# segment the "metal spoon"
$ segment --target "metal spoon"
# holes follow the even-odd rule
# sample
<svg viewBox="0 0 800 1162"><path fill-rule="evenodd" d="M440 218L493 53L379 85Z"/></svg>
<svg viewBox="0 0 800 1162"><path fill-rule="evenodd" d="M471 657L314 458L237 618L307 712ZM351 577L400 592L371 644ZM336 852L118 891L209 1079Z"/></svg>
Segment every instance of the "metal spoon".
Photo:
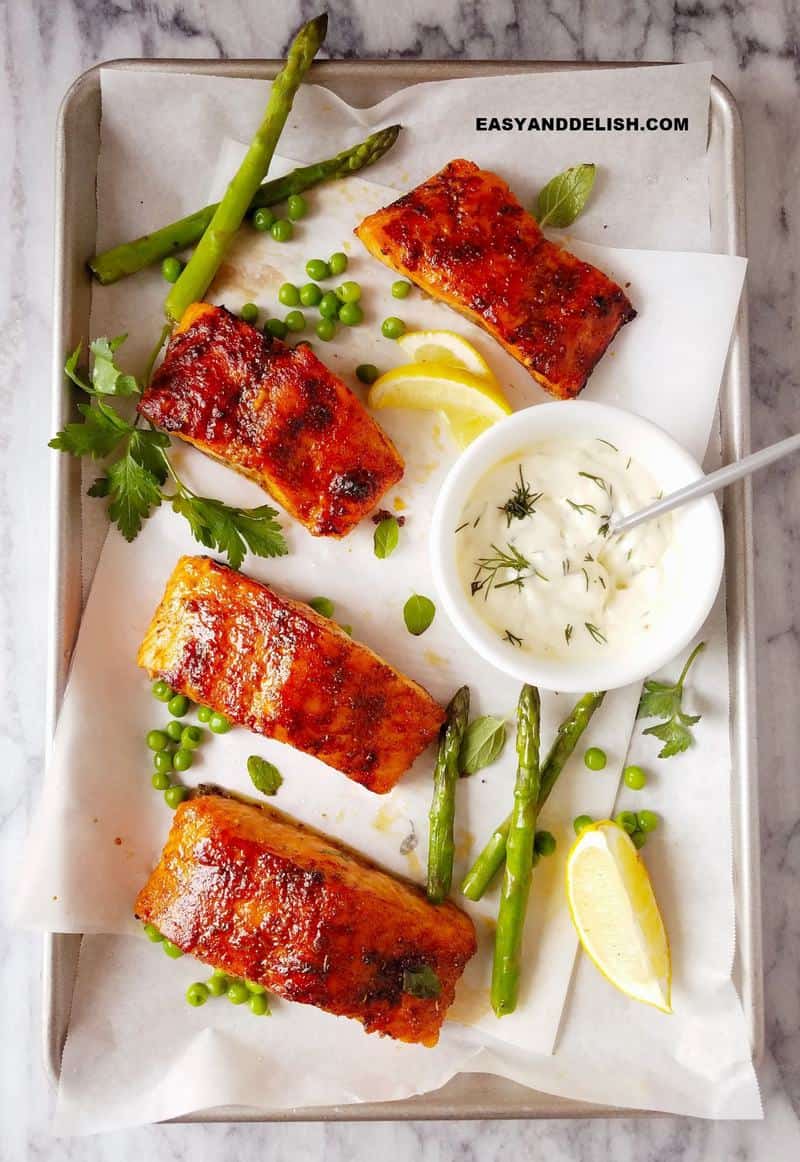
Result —
<svg viewBox="0 0 800 1162"><path fill-rule="evenodd" d="M723 467L672 493L644 508L625 517L612 519L608 535L622 534L641 524L724 487L765 467L785 456L800 449L800 434L796 434Z"/></svg>

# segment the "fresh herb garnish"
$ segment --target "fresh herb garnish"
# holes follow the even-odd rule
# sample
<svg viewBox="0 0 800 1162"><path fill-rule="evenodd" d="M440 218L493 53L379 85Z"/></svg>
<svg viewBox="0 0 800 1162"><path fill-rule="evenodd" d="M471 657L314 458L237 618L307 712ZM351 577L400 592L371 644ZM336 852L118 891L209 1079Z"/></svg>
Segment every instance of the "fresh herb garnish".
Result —
<svg viewBox="0 0 800 1162"><path fill-rule="evenodd" d="M589 622L585 622L584 625L587 631L596 643L601 644L607 643L607 637L601 632L597 626Z"/></svg>
<svg viewBox="0 0 800 1162"><path fill-rule="evenodd" d="M562 575L565 576L569 575L571 566L569 559L562 559Z"/></svg>
<svg viewBox="0 0 800 1162"><path fill-rule="evenodd" d="M131 397L142 390L135 378L122 372L116 362L116 353L125 339L124 335L112 339L98 338L89 345L94 358L89 383L77 372L80 344L67 358L64 371L70 380L92 397L91 402L77 405L83 421L68 424L50 442L49 447L79 457L101 459L118 454L89 488L88 495L108 499L108 514L128 542L136 538L144 522L162 502L170 502L174 511L186 519L196 540L207 547L225 554L232 568L240 568L247 550L260 557L284 556L288 550L277 518L277 511L266 504L253 509L241 509L195 494L178 476L165 450L171 445L167 434L151 429L142 429L126 419L108 402L108 397ZM165 337L164 333L149 363L151 368ZM174 486L170 493L162 489L169 476Z"/></svg>
<svg viewBox="0 0 800 1162"><path fill-rule="evenodd" d="M523 638L514 634L509 629L505 629L502 639L503 640L516 647L521 647L523 643Z"/></svg>
<svg viewBox="0 0 800 1162"><path fill-rule="evenodd" d="M467 727L463 737L459 754L459 772L462 777L471 775L493 763L502 752L506 741L506 727L505 720L487 715L473 720Z"/></svg>
<svg viewBox="0 0 800 1162"><path fill-rule="evenodd" d="M374 553L377 559L384 559L390 556L397 547L399 539L399 525L397 519L393 516L389 516L381 521L376 527L374 534Z"/></svg>
<svg viewBox="0 0 800 1162"><path fill-rule="evenodd" d="M505 552L492 543L491 547L496 556L476 559L477 570L471 585L471 592L473 596L480 591L484 591L484 599L487 599L492 587L501 588L514 585L521 589L525 579L522 574L525 569L530 568L530 562L513 546L509 544ZM510 570L516 572L517 576L507 581L497 582L497 575L500 570Z"/></svg>
<svg viewBox="0 0 800 1162"><path fill-rule="evenodd" d="M658 754L659 758L671 757L686 750L694 740L691 727L700 721L701 715L690 715L682 712L682 699L686 677L695 659L705 647L706 642L700 642L691 653L678 679L674 684L664 683L649 679L645 682L637 713L638 718L655 717L664 718L663 722L646 729L643 733L657 738L665 744Z"/></svg>
<svg viewBox="0 0 800 1162"><path fill-rule="evenodd" d="M598 442L600 442L604 444L616 452L620 452L619 451L618 447L611 442L603 438L597 437Z"/></svg>
<svg viewBox="0 0 800 1162"><path fill-rule="evenodd" d="M568 505L574 510L579 513L585 513L587 512L596 515L597 511L596 507L590 503L584 504L577 503L568 498L565 498Z"/></svg>
<svg viewBox="0 0 800 1162"><path fill-rule="evenodd" d="M457 534L465 528L466 528L469 523L470 522L466 521L461 524L455 528L454 532Z"/></svg>
<svg viewBox="0 0 800 1162"><path fill-rule="evenodd" d="M283 778L277 767L272 763L256 755L250 755L247 760L247 771L255 788L263 794L269 796L274 796L282 784Z"/></svg>
<svg viewBox="0 0 800 1162"><path fill-rule="evenodd" d="M441 982L436 972L428 964L415 969L404 969L403 974L402 992L421 999L433 999L439 996L441 992Z"/></svg>
<svg viewBox="0 0 800 1162"><path fill-rule="evenodd" d="M581 213L589 197L595 180L596 168L594 164L585 163L568 168L549 181L540 192L537 201L536 216L541 227L548 226L563 228L572 224Z"/></svg>
<svg viewBox="0 0 800 1162"><path fill-rule="evenodd" d="M565 642L569 645L571 641L574 632L572 624L567 624L564 630Z"/></svg>
<svg viewBox="0 0 800 1162"><path fill-rule="evenodd" d="M606 493L610 497L612 493L612 486L603 478L597 475L582 471L579 471L578 475L591 481L599 488Z"/></svg>
<svg viewBox="0 0 800 1162"><path fill-rule="evenodd" d="M587 593L589 590L589 584L590 584L588 572L586 568L582 566L581 572L584 574L586 591Z"/></svg>
<svg viewBox="0 0 800 1162"><path fill-rule="evenodd" d="M413 594L405 603L403 614L406 627L411 635L418 636L425 632L434 620L436 608L433 602L425 595Z"/></svg>
<svg viewBox="0 0 800 1162"><path fill-rule="evenodd" d="M308 604L320 615L327 618L332 618L334 613L334 603L328 598L323 596L319 596L311 599Z"/></svg>
<svg viewBox="0 0 800 1162"><path fill-rule="evenodd" d="M610 529L611 514L604 514L603 520L598 529L598 535L604 537L608 537Z"/></svg>
<svg viewBox="0 0 800 1162"><path fill-rule="evenodd" d="M506 514L508 528L511 524L512 519L524 519L535 514L535 505L542 496L542 492L534 493L524 478L521 463L518 467L519 481L515 485L511 496L499 509Z"/></svg>

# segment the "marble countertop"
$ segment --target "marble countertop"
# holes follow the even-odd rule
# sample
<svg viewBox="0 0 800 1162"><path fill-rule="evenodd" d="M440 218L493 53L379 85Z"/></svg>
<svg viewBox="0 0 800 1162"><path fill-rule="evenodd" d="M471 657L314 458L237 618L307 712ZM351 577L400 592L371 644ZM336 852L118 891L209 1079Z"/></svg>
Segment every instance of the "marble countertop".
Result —
<svg viewBox="0 0 800 1162"><path fill-rule="evenodd" d="M755 482L760 789L762 812L765 982L768 1056L760 1072L767 1114L764 1124L709 1124L676 1118L538 1123L501 1122L344 1125L153 1127L86 1140L54 1140L48 1131L52 1099L40 1062L40 940L29 934L0 930L0 1158L14 1162L39 1156L52 1160L207 1158L344 1159L354 1158L495 1159L508 1150L579 1162L669 1159L710 1162L735 1156L743 1162L799 1157L800 1069L800 783L792 763L800 747L800 715L791 711L800 660L800 634L794 614L795 565L800 566L796 513L800 507L800 462L789 460L766 471ZM75 76L96 62L119 57L273 57L282 55L291 31L316 5L259 0L41 0L1 6L0 193L5 228L0 235L0 389L3 405L0 513L9 539L0 567L0 647L5 678L0 747L5 775L0 783L0 881L4 900L11 898L42 771L48 546L43 524L48 495L49 369L54 125L59 101ZM451 57L569 60L712 60L715 73L733 90L742 111L747 152L753 447L761 447L800 428L792 365L797 353L792 320L798 305L797 267L800 263L800 138L796 132L800 92L800 34L793 5L771 0L745 4L565 0L540 2L449 0L331 0L328 51L334 57Z"/></svg>

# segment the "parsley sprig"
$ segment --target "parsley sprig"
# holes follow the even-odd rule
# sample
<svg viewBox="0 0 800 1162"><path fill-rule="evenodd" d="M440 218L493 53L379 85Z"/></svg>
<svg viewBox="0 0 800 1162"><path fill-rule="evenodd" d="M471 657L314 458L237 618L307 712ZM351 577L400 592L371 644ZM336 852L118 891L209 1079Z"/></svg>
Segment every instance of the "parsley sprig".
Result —
<svg viewBox="0 0 800 1162"><path fill-rule="evenodd" d="M288 552L275 509L267 505L245 510L195 493L180 479L167 453L171 441L167 435L154 429L144 429L124 417L108 401L108 397L134 397L142 388L135 378L122 372L116 362L116 352L126 338L125 334L112 339L98 338L89 345L94 360L89 381L78 372L81 344L67 356L65 375L92 399L77 406L83 420L69 423L50 442L50 447L74 456L103 460L114 456L88 490L90 496L108 498L108 514L128 542L135 540L146 520L162 502L170 503L174 511L185 518L195 539L206 547L226 555L230 565L238 570L248 551L262 557L282 556ZM151 370L161 344L148 365Z"/></svg>
<svg viewBox="0 0 800 1162"><path fill-rule="evenodd" d="M652 717L664 718L662 722L648 728L643 733L657 738L665 744L658 754L659 758L671 757L688 749L694 740L691 727L700 721L701 715L690 715L682 712L682 700L685 680L695 659L705 647L706 642L700 642L691 653L677 681L673 684L663 683L650 679L645 682L637 714L639 718Z"/></svg>

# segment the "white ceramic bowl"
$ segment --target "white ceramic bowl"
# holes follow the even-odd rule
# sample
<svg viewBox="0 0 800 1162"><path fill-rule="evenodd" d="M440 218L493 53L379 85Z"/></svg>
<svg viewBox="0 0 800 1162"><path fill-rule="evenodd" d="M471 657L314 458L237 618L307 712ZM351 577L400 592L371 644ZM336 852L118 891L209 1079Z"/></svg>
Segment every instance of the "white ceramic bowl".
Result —
<svg viewBox="0 0 800 1162"><path fill-rule="evenodd" d="M597 659L541 658L505 642L483 621L463 587L457 570L455 533L465 501L486 472L500 462L524 452L540 442L561 436L576 439L599 437L616 444L646 468L666 494L704 475L695 460L661 428L630 412L595 402L578 400L542 404L517 412L490 428L461 455L445 479L434 509L431 532L431 555L433 578L441 605L462 637L492 666L519 679L553 691L576 692L613 689L644 680L684 650L705 622L718 592L724 564L724 535L717 501L710 495L673 512L674 535L681 552L681 568L670 603L647 637L627 642L624 649L605 648Z"/></svg>

